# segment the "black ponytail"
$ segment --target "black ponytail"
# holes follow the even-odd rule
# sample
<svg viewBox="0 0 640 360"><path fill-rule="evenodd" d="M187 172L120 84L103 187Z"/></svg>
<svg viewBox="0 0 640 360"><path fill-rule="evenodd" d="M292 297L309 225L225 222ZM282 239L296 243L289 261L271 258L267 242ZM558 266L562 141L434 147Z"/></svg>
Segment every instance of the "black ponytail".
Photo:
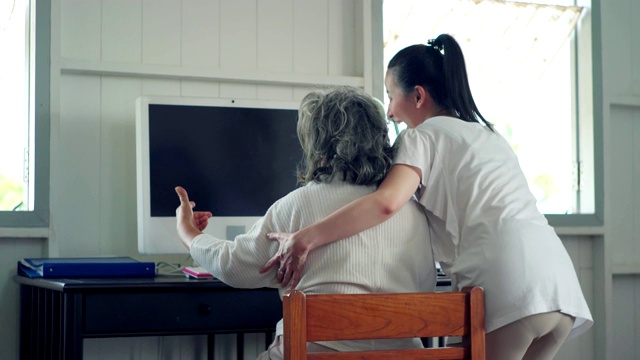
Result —
<svg viewBox="0 0 640 360"><path fill-rule="evenodd" d="M482 122L493 131L493 125L484 118L480 113L476 105L470 90L464 57L461 48L455 39L451 36L447 34L442 34L433 40L432 46L443 49L443 64L445 99L445 107L454 110L457 116L463 120L470 122Z"/></svg>
<svg viewBox="0 0 640 360"><path fill-rule="evenodd" d="M411 91L415 86L419 85L425 88L436 103L462 120L469 122L476 122L486 125L490 130L495 131L493 125L481 115L473 99L468 81L467 73L463 54L459 45L453 37L447 34L441 34L436 38L428 41L428 45L413 45L399 51L389 62L388 69L393 72L400 87L406 92Z"/></svg>

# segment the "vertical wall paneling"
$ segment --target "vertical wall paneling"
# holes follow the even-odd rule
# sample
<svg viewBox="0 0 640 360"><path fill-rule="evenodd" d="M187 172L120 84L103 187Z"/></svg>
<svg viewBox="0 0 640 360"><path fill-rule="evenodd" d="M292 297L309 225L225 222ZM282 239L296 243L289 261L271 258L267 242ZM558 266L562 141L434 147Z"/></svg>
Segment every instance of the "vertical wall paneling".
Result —
<svg viewBox="0 0 640 360"><path fill-rule="evenodd" d="M582 290L593 315L593 300L594 296L593 271L593 264L592 260L593 252L593 239L585 236L563 236L562 241L570 256L579 279ZM570 340L564 344L556 358L558 360L565 360L574 359L589 360L594 359L594 331L591 330L577 338Z"/></svg>
<svg viewBox="0 0 640 360"><path fill-rule="evenodd" d="M610 109L610 123L611 135L616 141L611 141L609 158L613 160L610 165L611 171L617 175L609 177L609 200L612 204L607 220L610 225L610 229L612 249L612 266L628 266L640 264L640 233L637 233L640 229L640 191L637 186L640 178L640 157L638 149L640 145L640 107L622 106L612 105Z"/></svg>
<svg viewBox="0 0 640 360"><path fill-rule="evenodd" d="M352 70L349 74L363 78L367 81L373 81L370 78L371 74L365 74L364 70L366 62L379 63L383 62L382 0L353 1L353 17L351 20L353 23L353 30L355 35L353 39L353 59L352 63L348 68ZM374 52L365 55L365 44L368 41L379 42L379 53ZM367 28L367 23L371 23L374 28L379 30L379 36L377 36ZM380 59L374 59L370 58L374 55Z"/></svg>
<svg viewBox="0 0 640 360"><path fill-rule="evenodd" d="M181 64L186 67L200 67L210 69L220 68L220 0L191 0L189 1L183 1L181 6L182 18L181 44L182 44Z"/></svg>
<svg viewBox="0 0 640 360"><path fill-rule="evenodd" d="M66 256L78 256L93 255L99 247L101 184L100 164L101 156L100 91L100 77L88 76L64 75L60 80L60 114L59 137L56 141L60 144L58 158L52 160L52 167L58 167L66 170L56 173L57 178L51 178L51 200L57 207L68 210L53 213L51 220L59 242L60 253Z"/></svg>
<svg viewBox="0 0 640 360"><path fill-rule="evenodd" d="M61 41L62 39L60 48L62 57L89 60L100 60L101 28L101 1L72 0L61 1L61 17L60 21Z"/></svg>
<svg viewBox="0 0 640 360"><path fill-rule="evenodd" d="M135 100L141 95L141 81L137 79L102 77L101 124L101 158L100 162L101 172L100 213L101 219L100 240L103 253L112 254L131 254L137 252L136 205L136 187L130 185L132 179L136 179L135 120Z"/></svg>
<svg viewBox="0 0 640 360"><path fill-rule="evenodd" d="M180 96L181 87L180 80L151 79L142 79L142 95L149 96L155 95L166 96Z"/></svg>
<svg viewBox="0 0 640 360"><path fill-rule="evenodd" d="M328 42L327 55L328 65L327 72L331 75L356 75L353 66L356 51L363 50L355 43L356 34L362 35L362 27L356 29L355 12L356 2L341 2L329 1L327 10L328 16L327 20L328 24Z"/></svg>
<svg viewBox="0 0 640 360"><path fill-rule="evenodd" d="M294 72L304 74L315 74L324 75L328 74L328 58L329 54L328 43L328 0L298 0L294 2L294 41L293 45L294 63Z"/></svg>
<svg viewBox="0 0 640 360"><path fill-rule="evenodd" d="M640 67L636 65L640 64L640 45L638 41L638 36L640 33L640 24L637 20L640 15L640 2L636 1L629 1L631 9L630 12L633 20L629 22L629 34L633 34L631 36L632 41L630 47L631 55L630 53L631 71L630 78L632 82L631 89L631 94L635 96L640 96Z"/></svg>
<svg viewBox="0 0 640 360"><path fill-rule="evenodd" d="M257 5L255 0L240 0L238 1L221 1L220 6L220 64L223 69L246 70L253 72L257 71Z"/></svg>
<svg viewBox="0 0 640 360"><path fill-rule="evenodd" d="M268 0L268 1L257 1L257 70L262 71L278 73L289 73L293 72L293 25L294 19L293 10L294 4L293 0Z"/></svg>
<svg viewBox="0 0 640 360"><path fill-rule="evenodd" d="M640 302L640 276L634 276L626 275L624 276L615 276L613 282L613 288L615 295L613 301L613 312L612 316L615 325L614 329L613 344L613 359L640 359L640 345L637 340L640 333L640 317L637 304Z"/></svg>
<svg viewBox="0 0 640 360"><path fill-rule="evenodd" d="M640 301L640 276L638 275L633 276L634 296L631 306L631 309L637 309L634 311L634 319L635 323L634 328L635 332L632 334L631 339L636 339L640 338L640 310L638 310ZM633 358L640 359L640 343L637 341L633 341L635 352Z"/></svg>
<svg viewBox="0 0 640 360"><path fill-rule="evenodd" d="M611 306L605 307L607 331L604 335L607 346L607 358L620 359L640 359L640 346L637 341L640 337L640 290L640 228L637 224L640 220L640 197L638 187L640 183L640 129L639 72L637 64L640 59L640 44L637 39L640 28L636 20L640 14L640 6L636 0L607 1L601 0L596 3L601 6L602 20L602 84L605 103L604 111L605 169L605 206L606 210L605 219L610 257L602 260L610 262L613 273L611 289Z"/></svg>
<svg viewBox="0 0 640 360"><path fill-rule="evenodd" d="M633 0L611 1L601 0L601 4L603 16L602 25L603 33L602 50L602 54L611 54L615 52L616 56L602 56L603 67L606 78L601 84L604 90L603 93L613 95L628 94L630 89L630 80L635 66L632 62L632 48L638 48L637 41L637 34L631 33L632 25L640 14L636 13L632 14L632 4L637 2Z"/></svg>
<svg viewBox="0 0 640 360"><path fill-rule="evenodd" d="M180 1L170 0L143 0L142 17L142 55L143 63L148 64L177 65L181 65L181 12Z"/></svg>
<svg viewBox="0 0 640 360"><path fill-rule="evenodd" d="M225 69L238 70L245 70L249 72L256 72L257 68L257 5L255 0L241 0L237 1L222 1L220 4L220 66ZM252 99L256 98L257 91L255 85L223 83L220 87L220 96L227 98L245 98Z"/></svg>
<svg viewBox="0 0 640 360"><path fill-rule="evenodd" d="M210 97L215 98L220 96L220 86L218 82L208 81L182 80L181 83L181 88L180 95L188 97Z"/></svg>
<svg viewBox="0 0 640 360"><path fill-rule="evenodd" d="M590 237L583 237L575 239L579 244L579 258L577 270L582 290L585 296L588 305L595 320L596 315L594 311L595 306L594 301L596 289L599 286L594 282L593 253L594 255L593 247L594 239ZM570 352L571 356L567 356L566 359L571 359L592 360L596 358L595 353L595 331L592 329L573 341L574 350Z"/></svg>
<svg viewBox="0 0 640 360"><path fill-rule="evenodd" d="M257 70L260 72L280 74L293 73L293 0L269 0L257 2ZM257 85L257 95L258 99L293 100L293 89L287 86L265 85Z"/></svg>
<svg viewBox="0 0 640 360"><path fill-rule="evenodd" d="M294 96L294 100L300 100L310 92L317 89L318 88L313 86L310 86L306 87L297 87L293 89Z"/></svg>
<svg viewBox="0 0 640 360"><path fill-rule="evenodd" d="M142 29L140 20L142 17L142 0L108 0L102 2L102 38L101 45L102 61L113 62L142 63Z"/></svg>
<svg viewBox="0 0 640 360"><path fill-rule="evenodd" d="M182 66L198 68L209 70L220 68L220 0L194 0L182 3L182 29L181 33L182 53ZM181 96L210 97L219 97L219 82L182 80Z"/></svg>
<svg viewBox="0 0 640 360"><path fill-rule="evenodd" d="M0 302L0 324L4 324L0 328L0 348L2 348L2 357L8 359L19 359L19 312L20 308L19 293L19 286L11 279L15 273L16 264L19 259L34 257L41 257L46 256L46 243L44 239L16 239L2 238L0 241L0 270Z"/></svg>
<svg viewBox="0 0 640 360"><path fill-rule="evenodd" d="M360 52L362 57L358 71L364 74L364 90L380 100L384 100L384 87L383 82L384 70L384 52L382 0L378 1L368 0L362 2L362 7L358 10L362 13L361 20L358 25L363 31L363 39Z"/></svg>
<svg viewBox="0 0 640 360"><path fill-rule="evenodd" d="M0 284L3 296L0 297L0 309L8 309L0 313L0 323L6 324L0 328L0 338L5 339L11 339L12 341L5 344L12 344L3 349L6 357L7 354L17 360L19 351L18 349L19 339L19 310L19 290L18 286L12 286L11 277L15 271L16 255L16 242L21 240L0 239L0 264L12 264L12 268L3 267L1 277Z"/></svg>

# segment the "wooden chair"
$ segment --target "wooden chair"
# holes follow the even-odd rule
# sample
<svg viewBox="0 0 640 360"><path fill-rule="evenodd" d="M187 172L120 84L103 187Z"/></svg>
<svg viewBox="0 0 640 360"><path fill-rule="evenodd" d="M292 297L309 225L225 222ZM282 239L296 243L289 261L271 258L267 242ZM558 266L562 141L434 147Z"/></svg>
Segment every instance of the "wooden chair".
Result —
<svg viewBox="0 0 640 360"><path fill-rule="evenodd" d="M460 292L404 293L398 294L325 294L307 295L299 291L293 291L283 297L284 332L284 360L363 359L485 359L484 293L481 287L469 287ZM462 337L462 343L454 347L346 352L307 353L306 342L322 341L403 338L425 338L453 336Z"/></svg>

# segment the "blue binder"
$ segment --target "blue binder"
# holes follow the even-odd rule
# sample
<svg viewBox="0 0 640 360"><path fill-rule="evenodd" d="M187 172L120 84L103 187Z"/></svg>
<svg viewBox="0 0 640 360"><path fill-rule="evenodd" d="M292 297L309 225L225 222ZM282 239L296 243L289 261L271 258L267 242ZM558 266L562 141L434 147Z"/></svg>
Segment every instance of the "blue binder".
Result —
<svg viewBox="0 0 640 360"><path fill-rule="evenodd" d="M18 262L18 274L32 278L77 278L100 277L151 277L155 276L155 262L141 262L130 257L83 257L81 258L25 258Z"/></svg>

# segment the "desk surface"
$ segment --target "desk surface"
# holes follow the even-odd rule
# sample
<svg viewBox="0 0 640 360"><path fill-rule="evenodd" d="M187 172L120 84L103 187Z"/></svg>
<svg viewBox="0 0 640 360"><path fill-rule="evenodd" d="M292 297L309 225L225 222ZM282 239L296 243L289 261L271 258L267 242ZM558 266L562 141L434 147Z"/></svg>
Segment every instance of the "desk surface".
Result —
<svg viewBox="0 0 640 360"><path fill-rule="evenodd" d="M131 289L140 290L141 288L149 290L156 289L165 289L169 288L177 290L182 290L186 289L195 290L200 289L204 290L233 288L218 280L209 278L205 279L194 279L181 275L159 275L153 278L79 278L75 279L65 278L30 278L23 276L15 275L13 280L20 284L69 293L93 291L111 291L115 287L121 290ZM438 274L437 285L436 291L450 291L451 281L447 278Z"/></svg>
<svg viewBox="0 0 640 360"><path fill-rule="evenodd" d="M183 275L161 275L151 278L79 278L75 279L65 278L30 278L17 275L13 277L16 283L69 293L80 292L108 290L112 290L116 287L121 290L130 289L140 290L141 288L149 290L154 289L165 289L169 288L178 290L191 289L191 290L198 289L208 290L218 288L229 288L231 287L216 279L190 279Z"/></svg>

